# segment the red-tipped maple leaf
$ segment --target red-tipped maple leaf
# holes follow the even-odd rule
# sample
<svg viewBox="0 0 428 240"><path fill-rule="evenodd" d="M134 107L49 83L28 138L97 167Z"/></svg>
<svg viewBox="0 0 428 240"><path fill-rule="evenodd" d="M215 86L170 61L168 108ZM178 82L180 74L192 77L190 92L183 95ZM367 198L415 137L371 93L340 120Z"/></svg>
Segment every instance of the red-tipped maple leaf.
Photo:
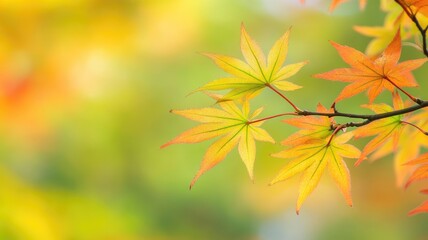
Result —
<svg viewBox="0 0 428 240"><path fill-rule="evenodd" d="M403 91L400 87L414 87L418 85L410 71L419 67L428 60L427 58L422 59L410 60L398 63L401 53L401 38L398 30L393 40L379 57L375 59L370 58L361 52L353 48L332 42L331 43L337 50L342 59L352 67L336 69L325 73L317 74L314 77L335 81L351 82L352 83L345 87L336 99L336 102L350 97L367 90L370 103L385 89L392 92L397 88Z"/></svg>
<svg viewBox="0 0 428 240"><path fill-rule="evenodd" d="M184 132L172 140L160 147L162 148L177 143L195 143L218 137L219 137L208 149L206 152L199 170L191 183L191 188L200 176L223 160L230 151L238 145L239 154L246 167L251 179L253 179L253 167L256 153L255 140L270 142L274 142L271 136L263 129L258 127L264 122L260 121L253 123L249 122L254 118L262 111L262 108L257 109L250 117L249 110L248 101L244 101L242 110L237 105L232 101L219 102L221 109L215 108L208 108L181 110L172 110L172 113L177 114L195 121L203 123Z"/></svg>

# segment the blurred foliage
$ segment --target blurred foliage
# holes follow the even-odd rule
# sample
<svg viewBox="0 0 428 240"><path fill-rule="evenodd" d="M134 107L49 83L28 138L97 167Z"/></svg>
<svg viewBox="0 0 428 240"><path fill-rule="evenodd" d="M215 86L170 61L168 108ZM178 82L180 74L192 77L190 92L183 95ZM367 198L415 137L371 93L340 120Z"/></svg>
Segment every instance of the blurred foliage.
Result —
<svg viewBox="0 0 428 240"><path fill-rule="evenodd" d="M239 56L239 26L243 21L262 47L267 47L292 25L288 63L310 59L310 64L292 80L306 88L289 95L304 108L313 109L317 102L330 103L342 86L309 77L313 74L344 65L328 43L329 39L363 50L370 40L351 30L353 25L380 25L383 18L375 1L370 2L366 10L360 13L356 2L343 5L332 15L327 14L328 1L308 1L307 6L298 5L297 0L261 0L255 1L195 0L43 0L37 1L3 0L0 6L0 239L245 239L329 239L336 238L359 239L406 239L420 237L425 231L426 215L407 218L405 213L423 199L412 188L405 193L395 187L392 165L389 159L351 169L355 208L346 207L333 183L324 179L299 218L293 214L297 181L270 187L266 186L283 162L268 155L281 149L279 145L258 144L258 158L255 168L256 184L250 182L235 152L202 179L192 191L188 192L188 184L195 173L207 144L198 146L177 146L160 151L159 146L192 124L167 113L170 108L191 108L209 104L210 100L199 93L185 98L186 94L223 74L198 52L215 52ZM283 107L275 95L263 93L258 105L266 105L266 114L279 112ZM278 121L266 124L277 142L294 131ZM366 100L364 95L342 103L341 107L360 112L358 105ZM424 95L427 84L414 94ZM422 79L423 71L418 71L416 77Z"/></svg>

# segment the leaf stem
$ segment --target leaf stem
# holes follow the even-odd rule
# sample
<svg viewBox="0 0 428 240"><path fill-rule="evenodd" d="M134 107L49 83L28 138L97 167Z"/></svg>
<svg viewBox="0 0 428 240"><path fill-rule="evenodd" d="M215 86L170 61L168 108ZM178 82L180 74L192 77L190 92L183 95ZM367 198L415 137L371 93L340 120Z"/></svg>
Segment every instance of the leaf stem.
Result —
<svg viewBox="0 0 428 240"><path fill-rule="evenodd" d="M280 96L292 106L296 112L297 113L301 112L301 111L295 104L279 91L270 84L268 83L265 84L265 85L276 93Z"/></svg>
<svg viewBox="0 0 428 240"><path fill-rule="evenodd" d="M246 124L248 125L259 122L272 119L275 118L283 116L295 116L299 114L292 112L294 113L286 113L278 114L270 116L263 118L250 121L249 120Z"/></svg>
<svg viewBox="0 0 428 240"><path fill-rule="evenodd" d="M423 129L416 125L412 123L405 121L401 121L401 123L409 125L417 129L422 133L423 133L423 134L428 136L428 132L423 130Z"/></svg>
<svg viewBox="0 0 428 240"><path fill-rule="evenodd" d="M403 89L393 82L389 77L385 75L385 76L382 77L387 80L389 82L399 90L406 95L413 101L418 104L422 103L421 102L421 100L413 96Z"/></svg>
<svg viewBox="0 0 428 240"><path fill-rule="evenodd" d="M338 125L333 132L327 144L327 146L329 146L333 138L337 133L339 131L342 129L346 128L346 124L341 124L343 125Z"/></svg>

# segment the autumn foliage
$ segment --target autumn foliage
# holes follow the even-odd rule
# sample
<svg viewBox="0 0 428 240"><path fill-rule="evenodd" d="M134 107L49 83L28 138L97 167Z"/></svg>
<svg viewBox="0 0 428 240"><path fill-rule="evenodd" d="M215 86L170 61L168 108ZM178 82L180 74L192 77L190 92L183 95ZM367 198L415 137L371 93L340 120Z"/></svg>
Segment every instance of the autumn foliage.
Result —
<svg viewBox="0 0 428 240"><path fill-rule="evenodd" d="M394 163L398 185L406 188L414 182L428 179L428 153L423 153L428 146L428 101L421 96L413 96L408 89L419 85L411 72L419 68L428 60L427 33L428 0L383 0L380 8L388 13L383 27L370 27L356 26L355 31L373 38L365 53L351 47L331 41L339 56L350 67L346 68L335 68L330 71L313 75L313 77L332 81L346 82L344 88L329 107L324 107L320 102L314 111L303 110L287 96L287 92L297 90L302 87L292 82L293 78L308 62L288 63L287 58L290 29L274 43L266 56L242 24L240 46L244 60L223 55L208 53L204 54L230 76L209 82L196 90L207 94L217 103L212 107L170 111L201 124L184 132L162 146L163 147L178 143L195 143L216 138L209 147L204 156L199 170L189 186L192 187L201 175L225 159L229 152L236 147L251 179L256 155L256 141L276 142L262 126L265 121L282 117L284 123L297 127L298 131L282 140L283 150L271 156L285 159L286 164L273 179L270 184L286 180L296 175L302 174L296 208L298 214L304 201L317 186L324 171L327 170L343 195L348 205L352 205L351 188L351 179L345 159L355 159L355 167L367 159L374 160L391 153L394 155ZM263 109L250 110L250 101L265 89L271 91L281 97L289 107L289 111L270 116L259 117ZM363 92L367 94L368 102L361 107L371 110L372 114L349 113L338 109L337 105L341 101ZM422 53L420 58L400 62L403 40L412 39L416 40L410 44ZM391 93L390 103L374 103L377 96L385 90ZM360 150L351 143L353 139L370 137L369 142ZM428 201L408 213L428 212ZM330 7L331 12L345 0L333 0ZM364 8L366 0L359 0L360 8ZM225 91L224 95L215 94L210 91ZM428 188L421 191L428 194ZM411 144L407 143L408 139L412 140ZM339 122L335 117L341 117Z"/></svg>

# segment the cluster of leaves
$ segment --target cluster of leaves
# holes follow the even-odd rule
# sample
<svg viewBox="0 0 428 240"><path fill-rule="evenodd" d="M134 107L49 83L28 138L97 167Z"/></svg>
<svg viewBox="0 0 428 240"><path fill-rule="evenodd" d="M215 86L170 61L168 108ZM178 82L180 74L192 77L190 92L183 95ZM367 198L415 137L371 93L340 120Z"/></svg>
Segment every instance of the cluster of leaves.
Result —
<svg viewBox="0 0 428 240"><path fill-rule="evenodd" d="M251 179L253 179L253 169L256 153L256 140L275 143L273 139L261 126L265 121L280 117L293 116L283 121L300 129L281 142L286 149L272 156L289 160L284 167L271 182L272 184L286 180L298 174L302 175L296 209L298 214L304 201L316 187L326 168L339 188L348 204L352 206L350 175L344 158L356 159L355 166L367 159L374 160L393 152L398 185L408 187L412 182L428 178L428 154L419 155L428 145L428 133L422 129L428 129L428 102L413 96L403 88L419 86L411 72L423 65L428 59L424 58L399 62L402 48L402 38L408 39L411 35L422 39L412 44L427 56L426 35L428 26L422 24L428 11L428 0L403 0L381 2L382 9L389 11L384 27L356 27L357 31L376 38L369 44L366 54L351 47L331 42L341 58L348 64L350 68L338 68L325 73L315 74L315 78L349 83L343 88L329 109L319 103L315 111L302 110L286 96L286 92L302 88L287 80L300 70L307 62L294 63L283 66L286 60L290 30L277 40L266 57L258 45L249 35L243 25L241 29L241 50L245 61L232 57L215 54L205 54L219 67L232 76L213 80L195 91L212 91L227 90L226 95L208 94L216 102L216 106L207 108L182 110L171 110L176 114L201 123L201 124L184 132L161 147L179 143L196 143L210 139L217 138L207 150L199 170L190 185L191 188L200 176L223 160L230 151L237 146L239 154L246 167ZM261 118L257 118L263 109L258 109L250 114L249 102L264 89L268 89L281 97L291 107L291 111ZM374 114L360 114L341 112L336 107L336 103L366 91L369 102L361 106L372 110ZM361 151L348 143L352 138L373 137ZM391 92L391 106L385 103L373 103L379 94L385 90ZM409 213L428 212L428 201ZM341 123L336 121L335 117L358 120ZM344 1L336 0L331 3L331 10ZM366 1L360 0L360 6L364 7ZM410 100L403 103L402 95ZM405 143L412 138L412 144ZM396 9L402 10L397 15ZM428 194L428 189L421 192ZM345 131L350 128L355 131Z"/></svg>

